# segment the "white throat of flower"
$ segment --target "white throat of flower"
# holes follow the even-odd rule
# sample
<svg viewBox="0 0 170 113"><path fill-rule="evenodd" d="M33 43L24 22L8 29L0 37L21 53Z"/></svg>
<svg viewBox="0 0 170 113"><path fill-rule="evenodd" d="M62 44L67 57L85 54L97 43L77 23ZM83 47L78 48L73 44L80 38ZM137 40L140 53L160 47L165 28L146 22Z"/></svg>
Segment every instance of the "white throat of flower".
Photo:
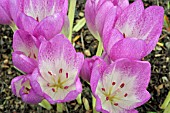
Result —
<svg viewBox="0 0 170 113"><path fill-rule="evenodd" d="M103 78L99 80L96 90L96 95L98 95L101 101L102 108L105 110L109 111L111 113L116 113L122 111L123 109L127 109L131 106L138 102L139 102L136 95L135 94L136 90L134 89L135 81L136 78L134 77L123 76L121 75L120 77L120 73L116 72L113 73L108 75L103 76Z"/></svg>
<svg viewBox="0 0 170 113"><path fill-rule="evenodd" d="M39 77L38 80L39 83L44 93L45 93L49 96L54 100L63 100L67 95L70 91L76 90L76 86L75 82L78 69L77 71L74 67L74 66L69 65L71 64L66 64L66 62L60 59L61 60L56 61L54 67L50 66L48 68L44 69L43 73L41 73L42 75L42 77ZM44 61L45 65L49 63Z"/></svg>

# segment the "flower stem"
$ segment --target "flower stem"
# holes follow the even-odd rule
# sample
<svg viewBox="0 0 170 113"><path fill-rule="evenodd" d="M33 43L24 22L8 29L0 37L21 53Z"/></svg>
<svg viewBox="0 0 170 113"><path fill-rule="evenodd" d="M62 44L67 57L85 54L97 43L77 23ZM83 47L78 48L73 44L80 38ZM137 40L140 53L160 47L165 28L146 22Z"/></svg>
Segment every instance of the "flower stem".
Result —
<svg viewBox="0 0 170 113"><path fill-rule="evenodd" d="M50 110L52 107L50 103L46 100L45 99L40 102L42 103L39 103L39 105L48 110Z"/></svg>
<svg viewBox="0 0 170 113"><path fill-rule="evenodd" d="M13 32L14 32L19 29L17 27L12 21L12 24L9 25L11 28Z"/></svg>
<svg viewBox="0 0 170 113"><path fill-rule="evenodd" d="M81 92L77 97L76 99L79 105L83 104L82 103L81 96Z"/></svg>
<svg viewBox="0 0 170 113"><path fill-rule="evenodd" d="M96 54L97 56L101 56L102 54L103 48L102 41L99 40L99 42Z"/></svg>
<svg viewBox="0 0 170 113"><path fill-rule="evenodd" d="M95 108L96 106L96 100L94 96L92 94L92 101L93 113L100 113L98 112L97 112Z"/></svg>
<svg viewBox="0 0 170 113"><path fill-rule="evenodd" d="M63 113L63 108L64 104L62 103L57 103L57 112L62 113Z"/></svg>
<svg viewBox="0 0 170 113"><path fill-rule="evenodd" d="M163 113L169 113L170 109L170 104L168 104L168 105L164 111Z"/></svg>
<svg viewBox="0 0 170 113"><path fill-rule="evenodd" d="M164 101L162 105L161 104L161 109L165 109L168 105L170 102L170 91L169 91L167 96ZM169 107L170 107L170 106L169 105Z"/></svg>
<svg viewBox="0 0 170 113"><path fill-rule="evenodd" d="M68 40L69 38L70 42L72 41L72 37L73 27L74 17L75 13L76 1L78 0L69 0L69 11L68 16L70 24L69 35Z"/></svg>

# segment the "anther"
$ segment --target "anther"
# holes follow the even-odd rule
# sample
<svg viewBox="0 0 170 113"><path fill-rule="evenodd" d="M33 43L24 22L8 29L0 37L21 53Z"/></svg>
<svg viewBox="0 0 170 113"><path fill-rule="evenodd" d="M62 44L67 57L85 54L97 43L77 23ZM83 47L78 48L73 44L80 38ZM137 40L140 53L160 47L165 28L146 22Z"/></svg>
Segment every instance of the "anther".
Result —
<svg viewBox="0 0 170 113"><path fill-rule="evenodd" d="M48 74L52 75L53 74L49 71L48 70Z"/></svg>
<svg viewBox="0 0 170 113"><path fill-rule="evenodd" d="M113 87L116 83L114 82L112 82Z"/></svg>
<svg viewBox="0 0 170 113"><path fill-rule="evenodd" d="M123 82L120 86L120 88L123 88L125 84Z"/></svg>
<svg viewBox="0 0 170 113"><path fill-rule="evenodd" d="M36 18L36 19L39 23L39 18L37 17Z"/></svg>
<svg viewBox="0 0 170 113"><path fill-rule="evenodd" d="M66 73L66 78L68 78L68 73Z"/></svg>
<svg viewBox="0 0 170 113"><path fill-rule="evenodd" d="M50 85L48 82L47 84L48 88Z"/></svg>
<svg viewBox="0 0 170 113"><path fill-rule="evenodd" d="M105 91L105 88L102 88L102 91Z"/></svg>
<svg viewBox="0 0 170 113"><path fill-rule="evenodd" d="M118 103L114 103L115 106L118 106Z"/></svg>
<svg viewBox="0 0 170 113"><path fill-rule="evenodd" d="M35 60L37 58L35 54L34 55Z"/></svg>
<svg viewBox="0 0 170 113"><path fill-rule="evenodd" d="M127 97L128 94L126 93L125 92L124 97Z"/></svg>
<svg viewBox="0 0 170 113"><path fill-rule="evenodd" d="M106 97L107 102L109 99L109 97Z"/></svg>
<svg viewBox="0 0 170 113"><path fill-rule="evenodd" d="M64 89L68 89L69 86L65 86Z"/></svg>
<svg viewBox="0 0 170 113"><path fill-rule="evenodd" d="M59 71L59 73L62 73L62 67Z"/></svg>
<svg viewBox="0 0 170 113"><path fill-rule="evenodd" d="M56 89L52 88L52 91L55 92L55 90Z"/></svg>

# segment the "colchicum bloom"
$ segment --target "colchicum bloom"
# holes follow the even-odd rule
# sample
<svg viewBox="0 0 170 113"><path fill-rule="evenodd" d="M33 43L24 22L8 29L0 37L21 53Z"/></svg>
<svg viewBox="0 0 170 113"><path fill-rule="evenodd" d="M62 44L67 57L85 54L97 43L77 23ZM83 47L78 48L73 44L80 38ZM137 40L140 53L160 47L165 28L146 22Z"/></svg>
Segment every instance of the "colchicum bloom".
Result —
<svg viewBox="0 0 170 113"><path fill-rule="evenodd" d="M108 30L112 29L113 24L116 18L129 4L128 0L87 0L85 7L85 14L87 25L90 31L93 35L93 36L99 40L100 40L101 37L102 39L103 29ZM104 23L108 23L106 24L104 26Z"/></svg>
<svg viewBox="0 0 170 113"><path fill-rule="evenodd" d="M82 90L82 86L78 75L83 64L84 58L83 54L79 53L76 53L75 49L74 48L67 38L63 35L56 35L55 37L48 41L43 41L40 46L38 56L38 62L39 74L34 74L33 72L34 78L33 82L34 86L34 90L35 89L40 86L41 90L37 89L37 94L38 92L40 96L41 95L46 99L52 104L63 102L67 102L75 99Z"/></svg>
<svg viewBox="0 0 170 113"><path fill-rule="evenodd" d="M2 17L1 21L0 19L0 24L16 24L18 28L29 32L32 34L35 31L33 30L41 27L42 28L46 28L46 31L50 30L49 29L49 25L51 28L55 28L57 25L59 29L64 31L65 35L69 35L68 34L69 23L67 15L68 5L68 0L25 0L3 0L1 1L0 2L0 17ZM59 31L54 30L50 32L52 33L50 34L58 34ZM36 32L35 35L37 35ZM40 22L43 21L42 23Z"/></svg>
<svg viewBox="0 0 170 113"><path fill-rule="evenodd" d="M103 29L103 33L105 33L102 38L103 43L105 51L109 55L112 60L115 60L120 58L124 58L135 59L139 60L146 56L147 55L153 50L157 43L162 30L164 13L164 9L162 7L158 6L151 6L145 9L143 4L141 0L137 0L131 4L118 16L116 22L115 20L114 26L110 25L113 29L109 31ZM108 22L105 22L106 25L109 25ZM112 17L115 18L115 16Z"/></svg>
<svg viewBox="0 0 170 113"><path fill-rule="evenodd" d="M90 82L91 74L93 68L93 64L98 60L101 60L100 57L96 56L91 57L93 58L87 58L85 59L82 67L80 73L81 78L86 81L89 82Z"/></svg>
<svg viewBox="0 0 170 113"><path fill-rule="evenodd" d="M41 95L37 95L36 90L33 89L30 83L32 78L32 75L28 74L29 75L23 75L16 77L13 79L12 78L11 85L12 91L15 96L20 97L21 97L23 101L29 104L37 104L41 102L43 98Z"/></svg>
<svg viewBox="0 0 170 113"><path fill-rule="evenodd" d="M39 41L33 36L27 32L22 30L18 30L14 33L13 40L13 46L14 52L12 54L12 59L14 66L15 66L19 69L28 74L31 74L36 67L37 69L37 65L38 49Z"/></svg>
<svg viewBox="0 0 170 113"><path fill-rule="evenodd" d="M103 113L129 113L138 112L133 108L135 108L143 104L149 100L150 96L149 92L146 89L149 83L151 71L149 62L142 61L138 61L126 59L120 59L118 60L117 60L113 63L109 65L104 64L100 62L95 62L93 68L90 82L92 91L96 99L96 110Z"/></svg>

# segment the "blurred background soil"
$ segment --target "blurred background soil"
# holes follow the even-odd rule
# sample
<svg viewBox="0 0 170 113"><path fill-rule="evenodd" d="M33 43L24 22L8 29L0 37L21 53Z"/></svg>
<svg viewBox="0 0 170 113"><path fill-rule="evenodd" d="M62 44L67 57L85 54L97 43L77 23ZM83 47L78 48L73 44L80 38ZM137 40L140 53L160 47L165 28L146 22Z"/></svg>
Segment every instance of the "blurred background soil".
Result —
<svg viewBox="0 0 170 113"><path fill-rule="evenodd" d="M53 105L53 108L49 111L43 108L38 105L30 105L22 102L20 98L18 98L12 94L11 89L10 83L13 78L22 74L14 68L12 64L11 54L13 50L12 49L12 39L13 33L9 26L4 25L0 25L0 113L53 113L57 113L56 109L56 105ZM141 107L137 108L140 113L161 113L164 111L159 108L162 104L170 89L170 26L165 25L163 29L162 34L159 40L160 44L156 46L155 50L154 50L146 57L143 59L150 62L152 67L152 74L148 90L151 94L151 99L145 104ZM73 34L73 40L76 50L82 52L86 57L90 57L95 55L98 43L98 42L91 34L85 25L81 30ZM84 104L80 105L75 101L72 101L65 104L65 112L74 113L92 113L92 99L89 85L82 80L83 85L82 100L87 99L90 106L90 110L85 110ZM156 5L163 6L165 10L165 14L170 21L170 0L143 0L145 7L152 5ZM74 25L81 19L84 17L84 10L85 0L77 0L76 12Z"/></svg>

